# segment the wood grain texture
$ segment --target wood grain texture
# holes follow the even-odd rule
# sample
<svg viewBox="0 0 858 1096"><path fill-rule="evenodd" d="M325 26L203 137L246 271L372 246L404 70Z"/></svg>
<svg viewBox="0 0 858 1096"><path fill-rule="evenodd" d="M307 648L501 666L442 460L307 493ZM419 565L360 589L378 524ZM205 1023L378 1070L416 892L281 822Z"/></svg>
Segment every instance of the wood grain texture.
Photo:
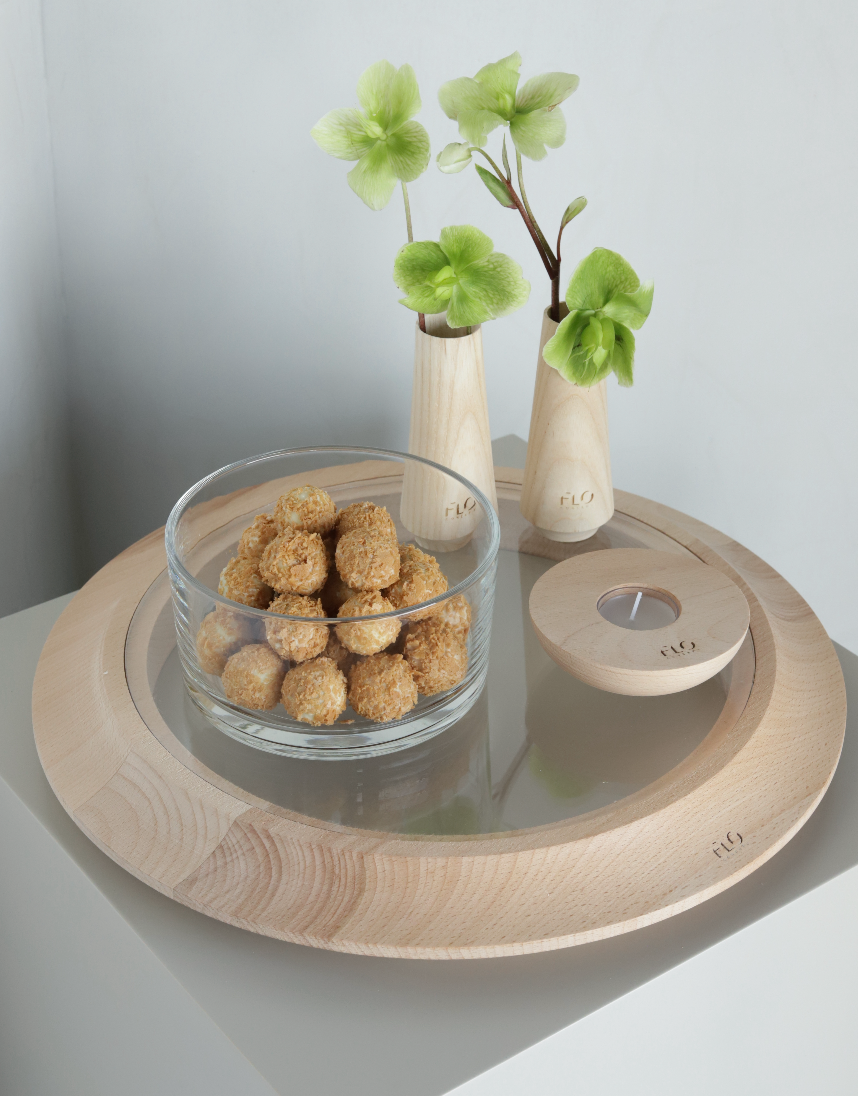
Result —
<svg viewBox="0 0 858 1096"><path fill-rule="evenodd" d="M481 326L474 327L470 334L455 338L442 317L426 316L428 334L416 327L416 338L409 443L409 452L454 470L482 490L494 508L497 504L485 385ZM431 551L451 550L468 542L483 514L470 492L439 471L412 463L406 465L401 503L400 519L421 545Z"/></svg>
<svg viewBox="0 0 858 1096"><path fill-rule="evenodd" d="M510 833L456 837L409 836L348 829L235 795L199 762L187 766L158 740L133 704L124 675L124 644L134 610L165 564L162 534L156 532L112 561L88 583L64 611L45 645L34 684L34 727L40 758L52 787L75 822L115 861L153 887L202 913L276 938L353 953L420 958L471 958L518 954L584 943L647 925L688 908L734 884L776 853L806 820L824 794L838 760L845 726L845 695L839 663L821 624L796 592L764 562L719 532L657 504L617 491L617 509L664 533L739 585L749 604L756 668L752 692L739 719L720 722L693 753L653 784L617 803L565 821ZM506 469L498 477L498 490L514 498L522 474ZM717 853L728 832L743 838L728 855Z"/></svg>
<svg viewBox="0 0 858 1096"><path fill-rule="evenodd" d="M585 389L567 381L543 360L543 347L557 330L558 323L550 319L546 309L543 318L524 478L521 496L521 513L548 539L571 542L587 539L609 520L614 511L609 444L606 381Z"/></svg>
<svg viewBox="0 0 858 1096"><path fill-rule="evenodd" d="M734 658L745 638L751 616L745 595L728 576L698 560L647 549L620 549L574 557L558 564L540 578L531 591L529 606L532 624L543 648L558 665L579 679L598 688L627 695L650 696L683 691L711 678ZM627 587L668 592L680 611L675 623L651 630L633 631L608 622L599 611L599 602L608 592Z"/></svg>

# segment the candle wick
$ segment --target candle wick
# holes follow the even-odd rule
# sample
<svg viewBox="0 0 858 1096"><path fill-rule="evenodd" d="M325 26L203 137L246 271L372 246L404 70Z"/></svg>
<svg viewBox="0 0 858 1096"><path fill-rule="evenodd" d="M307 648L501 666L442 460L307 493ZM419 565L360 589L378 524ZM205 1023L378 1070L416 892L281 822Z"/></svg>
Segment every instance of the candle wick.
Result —
<svg viewBox="0 0 858 1096"><path fill-rule="evenodd" d="M630 620L634 620L640 603L643 595L641 590L637 594L636 599L634 603L633 609L631 613Z"/></svg>

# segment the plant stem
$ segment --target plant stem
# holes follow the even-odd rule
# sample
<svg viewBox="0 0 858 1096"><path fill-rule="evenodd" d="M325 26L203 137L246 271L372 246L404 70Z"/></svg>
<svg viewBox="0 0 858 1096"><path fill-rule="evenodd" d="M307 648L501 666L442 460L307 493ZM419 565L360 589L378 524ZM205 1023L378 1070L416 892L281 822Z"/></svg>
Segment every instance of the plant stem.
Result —
<svg viewBox="0 0 858 1096"><path fill-rule="evenodd" d="M555 322L560 322L560 296L559 289L560 285L559 270L559 261L557 267L557 275L551 280L551 305L549 313L549 317Z"/></svg>
<svg viewBox="0 0 858 1096"><path fill-rule="evenodd" d="M410 203L406 185L402 180L401 185L404 202L407 232L408 241L409 243L413 242L413 236Z"/></svg>
<svg viewBox="0 0 858 1096"><path fill-rule="evenodd" d="M403 180L401 184L404 202L408 242L413 243L413 236L410 203L406 185ZM425 314L418 312L418 323L421 331L426 333Z"/></svg>
<svg viewBox="0 0 858 1096"><path fill-rule="evenodd" d="M522 158L520 152L516 148L516 159L519 188L523 204L542 243L545 251L554 265L557 262L545 237L532 212L526 193L523 180L523 171Z"/></svg>

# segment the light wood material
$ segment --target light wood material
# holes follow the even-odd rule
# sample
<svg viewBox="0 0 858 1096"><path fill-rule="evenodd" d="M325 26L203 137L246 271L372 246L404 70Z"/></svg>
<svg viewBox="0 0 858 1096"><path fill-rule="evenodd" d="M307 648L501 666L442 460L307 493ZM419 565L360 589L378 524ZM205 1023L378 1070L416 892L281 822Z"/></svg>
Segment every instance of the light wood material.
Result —
<svg viewBox="0 0 858 1096"><path fill-rule="evenodd" d="M609 446L606 381L589 388L582 388L567 381L543 360L543 347L557 330L558 323L550 319L546 309L543 319L520 511L548 539L564 542L574 542L588 539L613 516L614 508Z"/></svg>
<svg viewBox="0 0 858 1096"><path fill-rule="evenodd" d="M434 838L371 832L325 823L249 798L196 762L187 765L157 739L132 701L125 675L124 646L133 612L166 563L162 530L126 550L91 579L64 611L45 645L34 684L33 719L40 760L60 802L86 834L120 865L165 894L212 917L273 937L340 951L412 958L473 958L518 954L584 943L651 924L709 898L746 876L780 849L811 814L828 786L839 756L845 725L845 694L839 663L823 628L800 596L765 563L721 533L663 506L617 491L618 509L663 532L738 584L749 602L756 666L751 694L738 721L718 725L680 765L641 791L604 808L554 824L502 834ZM521 474L508 470L497 488L508 498L518 498ZM717 853L727 834L743 834L727 854Z"/></svg>
<svg viewBox="0 0 858 1096"><path fill-rule="evenodd" d="M495 508L497 504L485 384L481 327L476 325L469 334L461 334L448 327L443 316L426 316L427 334L416 327L416 338L409 445L409 452L454 470L480 489ZM421 546L431 551L454 550L468 542L481 517L480 507L468 491L429 467L411 463L406 466L401 503L401 521Z"/></svg>
<svg viewBox="0 0 858 1096"><path fill-rule="evenodd" d="M730 577L698 560L647 549L618 549L588 553L559 563L540 578L531 591L529 606L532 624L543 648L558 665L579 679L598 688L628 695L649 696L685 691L716 675L735 656L747 633L751 614L745 596ZM612 592L631 589L662 595L680 611L675 623L651 630L630 630L609 622L599 611L599 603Z"/></svg>

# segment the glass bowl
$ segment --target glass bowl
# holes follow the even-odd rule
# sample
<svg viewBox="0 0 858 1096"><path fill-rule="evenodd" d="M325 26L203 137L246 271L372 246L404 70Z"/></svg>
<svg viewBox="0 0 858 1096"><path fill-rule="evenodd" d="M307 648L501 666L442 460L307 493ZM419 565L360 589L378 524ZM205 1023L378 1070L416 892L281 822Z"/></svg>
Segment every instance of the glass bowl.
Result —
<svg viewBox="0 0 858 1096"><path fill-rule="evenodd" d="M255 747L279 754L334 759L377 755L425 741L460 719L480 695L486 680L500 525L491 504L477 488L455 472L418 457L372 448L323 447L274 451L232 464L202 479L176 503L166 526L166 545L178 649L186 686L193 702L221 732ZM400 545L414 545L411 555L437 575L436 567L416 554L418 548L434 556L448 588L422 601L404 604L416 595L391 597L400 606L371 616L337 616L337 605L345 591L336 589L335 533L320 532L331 579L321 590L300 590L324 616L285 614L258 607L278 595L259 580L251 548L243 547L242 580L229 592L253 602L246 605L217 592L222 571L238 555L240 537L259 515L273 515L279 497L304 484L325 490L339 510L363 501L387 508ZM348 683L349 705L329 722L341 703L343 684ZM281 702L283 681L297 719ZM315 659L330 658L322 669ZM353 709L352 698L366 714Z"/></svg>

